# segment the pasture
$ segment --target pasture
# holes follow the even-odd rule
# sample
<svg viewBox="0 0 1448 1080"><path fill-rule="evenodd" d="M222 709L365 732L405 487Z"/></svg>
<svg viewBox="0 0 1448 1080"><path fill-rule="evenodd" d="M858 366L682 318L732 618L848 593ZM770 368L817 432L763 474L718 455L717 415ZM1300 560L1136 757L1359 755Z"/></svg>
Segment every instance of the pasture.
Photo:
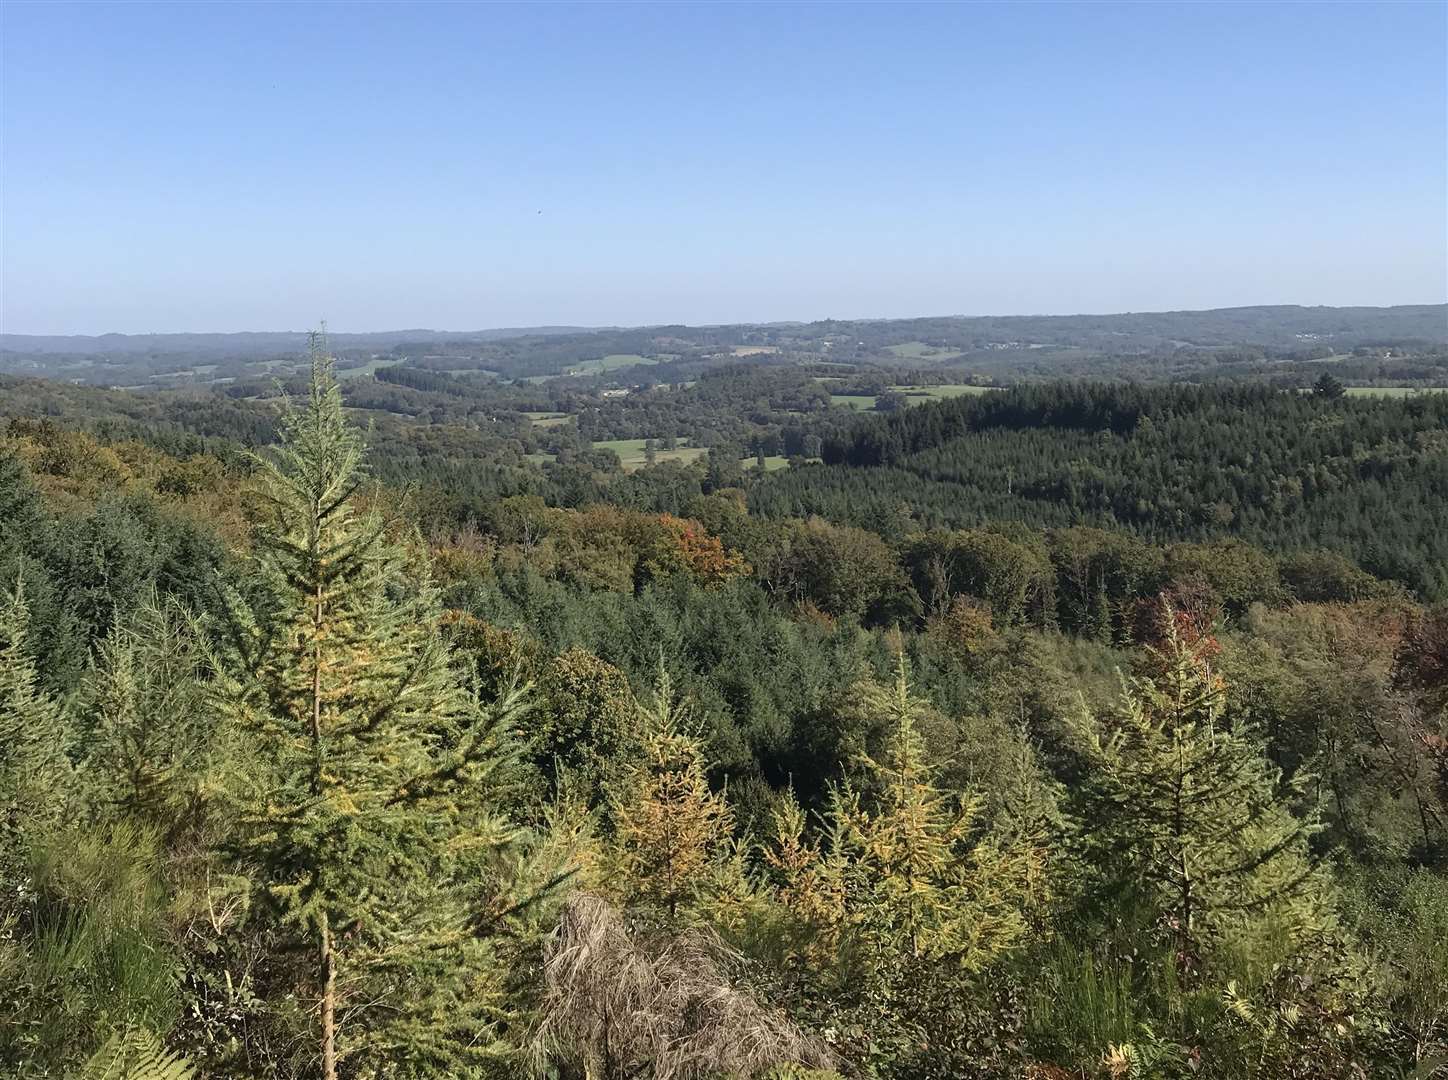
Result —
<svg viewBox="0 0 1448 1080"><path fill-rule="evenodd" d="M659 364L659 359L636 354L609 354L598 359L586 361L569 368L568 374L578 376L599 374L635 366L649 366Z"/></svg>
<svg viewBox="0 0 1448 1080"><path fill-rule="evenodd" d="M947 348L936 347L920 341L914 341L887 346L885 350L902 359L941 361L948 360L960 355L960 350Z"/></svg>
<svg viewBox="0 0 1448 1080"><path fill-rule="evenodd" d="M999 388L995 387L966 384L943 384L932 386L892 386L891 389L913 399L932 400L941 400L961 396L983 394Z"/></svg>
<svg viewBox="0 0 1448 1080"><path fill-rule="evenodd" d="M621 439L595 442L593 447L610 449L617 453L624 469L630 471L643 467L646 463L645 439ZM656 462L674 461L685 463L698 459L706 453L705 448L681 446L671 450L658 449L655 455Z"/></svg>
<svg viewBox="0 0 1448 1080"><path fill-rule="evenodd" d="M1423 393L1439 393L1448 392L1448 387L1367 386L1369 387L1346 387L1347 396L1370 397L1408 397Z"/></svg>

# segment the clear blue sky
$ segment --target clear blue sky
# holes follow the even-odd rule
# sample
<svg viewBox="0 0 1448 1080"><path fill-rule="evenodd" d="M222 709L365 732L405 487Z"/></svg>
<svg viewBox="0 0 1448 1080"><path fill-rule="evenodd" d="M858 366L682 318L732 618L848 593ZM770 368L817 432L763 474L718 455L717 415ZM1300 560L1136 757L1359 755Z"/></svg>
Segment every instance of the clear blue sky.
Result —
<svg viewBox="0 0 1448 1080"><path fill-rule="evenodd" d="M1269 303L1376 304L1442 302L1448 294L1448 10L1444 3L1246 5L562 5L30 4L0 3L3 330L25 334L305 328L325 317L336 330L744 321L936 314L1107 312Z"/></svg>

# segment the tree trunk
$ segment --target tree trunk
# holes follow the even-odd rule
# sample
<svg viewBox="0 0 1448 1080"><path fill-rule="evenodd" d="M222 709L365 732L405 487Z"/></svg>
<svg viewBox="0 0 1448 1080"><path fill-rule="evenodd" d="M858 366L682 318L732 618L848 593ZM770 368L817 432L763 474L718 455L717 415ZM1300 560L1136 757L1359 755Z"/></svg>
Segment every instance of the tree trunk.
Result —
<svg viewBox="0 0 1448 1080"><path fill-rule="evenodd" d="M323 1080L337 1080L335 1016L336 994L335 984L336 980L335 954L333 950L329 924L324 913L321 928L321 982L322 986L321 1009Z"/></svg>
<svg viewBox="0 0 1448 1080"><path fill-rule="evenodd" d="M1196 971L1192 926L1193 914L1193 901L1192 884L1185 833L1184 808L1186 769L1183 744L1178 730L1176 737L1178 761L1173 810L1173 835L1179 866L1179 906L1177 914L1178 948L1177 964L1179 974L1186 985L1192 986Z"/></svg>
<svg viewBox="0 0 1448 1080"><path fill-rule="evenodd" d="M336 961L324 895L320 929L321 1033L323 1080L337 1080L336 1041ZM313 779L314 792L319 796L322 791L322 767L323 755L321 721L321 654L320 635L324 618L323 587L319 577L315 591L311 718L311 730L315 759Z"/></svg>

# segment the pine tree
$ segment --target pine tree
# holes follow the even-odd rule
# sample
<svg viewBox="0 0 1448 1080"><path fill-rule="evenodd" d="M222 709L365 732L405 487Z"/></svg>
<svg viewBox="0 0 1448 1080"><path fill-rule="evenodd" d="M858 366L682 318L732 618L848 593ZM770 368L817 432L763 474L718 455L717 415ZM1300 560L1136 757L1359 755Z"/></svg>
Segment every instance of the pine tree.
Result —
<svg viewBox="0 0 1448 1080"><path fill-rule="evenodd" d="M668 673L661 668L651 705L639 709L641 760L622 781L612 803L615 832L615 859L626 900L654 908L672 920L696 901L707 898L710 882L727 856L733 827L731 810L723 796L710 790L701 743L690 729L690 709L676 699Z"/></svg>
<svg viewBox="0 0 1448 1080"><path fill-rule="evenodd" d="M1252 733L1224 718L1225 684L1211 664L1214 641L1193 635L1189 624L1168 610L1161 647L1147 647L1149 671L1126 680L1119 706L1107 718L1082 717L1075 726L1089 773L1081 804L1085 856L1101 872L1103 891L1123 910L1122 898L1135 894L1150 916L1170 931L1180 975L1189 982L1199 975L1204 949L1217 934L1256 915L1275 913L1290 931L1303 936L1323 922L1321 884L1306 846L1313 827L1290 812L1282 800L1301 795L1301 780L1285 786Z"/></svg>
<svg viewBox="0 0 1448 1080"><path fill-rule="evenodd" d="M230 778L236 852L252 870L258 906L275 931L315 950L316 976L303 982L317 993L321 1076L335 1080L341 1061L406 1063L410 1070L456 1071L497 1051L497 1023L504 1014L495 931L527 896L518 868L523 837L506 816L513 756L507 740L523 704L515 692L490 709L475 700L452 665L439 628L439 606L419 548L393 538L383 518L353 505L364 478L362 438L345 418L330 358L314 338L308 398L286 415L276 456L259 460L262 520L255 552L258 600L249 604L234 596L228 630L229 656L216 658L216 705L242 741Z"/></svg>

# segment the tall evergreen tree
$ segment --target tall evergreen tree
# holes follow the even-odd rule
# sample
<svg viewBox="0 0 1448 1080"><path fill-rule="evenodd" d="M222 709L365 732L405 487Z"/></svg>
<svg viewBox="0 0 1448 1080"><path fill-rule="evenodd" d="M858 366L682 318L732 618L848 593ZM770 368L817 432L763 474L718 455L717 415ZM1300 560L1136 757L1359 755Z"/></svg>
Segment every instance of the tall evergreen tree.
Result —
<svg viewBox="0 0 1448 1080"><path fill-rule="evenodd" d="M314 949L316 971L302 985L317 996L320 1075L335 1080L345 1059L357 1058L351 1068L454 1075L499 1052L499 1027L505 1020L494 931L524 899L518 868L524 837L507 816L512 752L507 741L523 703L515 692L490 709L477 701L453 667L438 627L439 606L418 547L393 538L380 514L358 510L358 490L364 479L362 438L345 418L331 359L314 339L308 395L284 420L280 448L259 462L262 521L255 550L256 600L234 598L228 630L229 657L217 657L216 698L222 717L241 735L243 751L231 773L236 853L251 867L259 910L278 934Z"/></svg>
<svg viewBox="0 0 1448 1080"><path fill-rule="evenodd" d="M1206 948L1219 934L1269 913L1289 936L1300 937L1321 926L1325 918L1321 881L1306 845L1314 826L1293 814L1284 803L1293 795L1301 796L1300 781L1285 786L1252 732L1224 717L1225 683L1210 662L1216 644L1167 609L1161 645L1147 647L1148 671L1127 680L1118 706L1108 717L1082 716L1074 725L1088 771L1080 805L1086 858L1101 871L1103 891L1118 910L1129 910L1132 895L1173 941L1179 973L1188 983L1198 977Z"/></svg>

